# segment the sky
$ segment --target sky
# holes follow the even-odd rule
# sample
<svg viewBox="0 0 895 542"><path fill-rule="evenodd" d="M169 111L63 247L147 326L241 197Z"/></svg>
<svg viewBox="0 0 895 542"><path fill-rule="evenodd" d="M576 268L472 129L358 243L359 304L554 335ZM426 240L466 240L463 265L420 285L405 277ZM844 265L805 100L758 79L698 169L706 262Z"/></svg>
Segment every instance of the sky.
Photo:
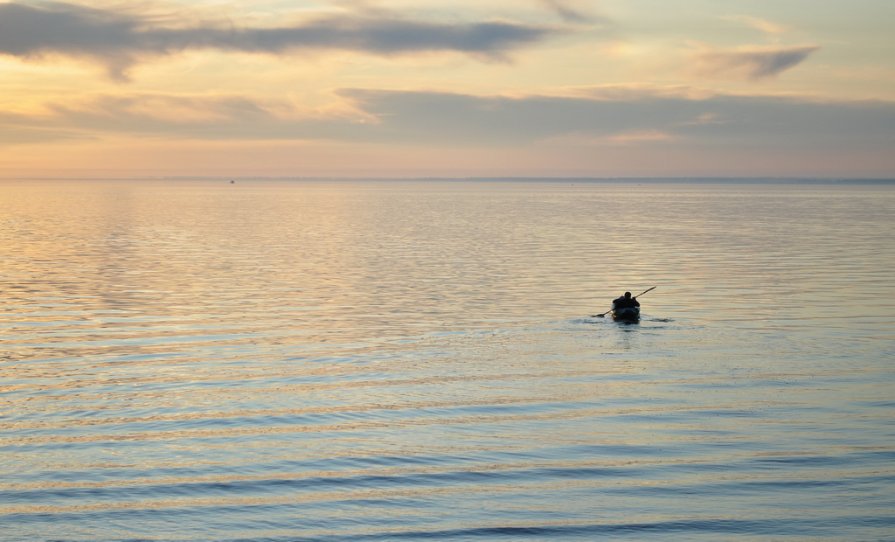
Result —
<svg viewBox="0 0 895 542"><path fill-rule="evenodd" d="M760 177L895 178L895 0L170 0L0 1L0 178L193 176L238 177Z"/></svg>

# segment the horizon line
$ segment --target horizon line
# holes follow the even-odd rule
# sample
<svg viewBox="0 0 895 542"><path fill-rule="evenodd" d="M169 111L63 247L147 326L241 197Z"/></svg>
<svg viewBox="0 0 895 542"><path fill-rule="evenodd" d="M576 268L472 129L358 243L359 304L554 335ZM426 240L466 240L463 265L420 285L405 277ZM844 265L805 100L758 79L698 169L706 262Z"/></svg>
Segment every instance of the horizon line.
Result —
<svg viewBox="0 0 895 542"><path fill-rule="evenodd" d="M402 182L425 181L466 182L660 182L741 182L764 183L880 183L884 184L895 183L895 177L789 176L543 176L343 176L300 176L286 175L264 176L180 175L104 176L46 176L0 176L0 181L237 181L245 182L258 181L328 182L333 181Z"/></svg>

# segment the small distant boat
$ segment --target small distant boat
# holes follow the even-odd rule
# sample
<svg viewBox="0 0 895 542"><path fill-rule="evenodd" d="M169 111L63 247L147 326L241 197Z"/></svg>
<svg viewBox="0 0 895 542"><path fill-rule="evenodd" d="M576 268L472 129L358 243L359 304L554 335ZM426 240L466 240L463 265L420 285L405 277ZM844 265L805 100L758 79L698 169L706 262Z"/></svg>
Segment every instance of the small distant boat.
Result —
<svg viewBox="0 0 895 542"><path fill-rule="evenodd" d="M641 296L657 288L654 286L635 296L631 297L630 292L625 292L624 296L613 300L612 305L613 308L603 313L591 316L602 318L611 312L614 320L625 322L638 322L640 318L640 312L639 303L636 298Z"/></svg>
<svg viewBox="0 0 895 542"><path fill-rule="evenodd" d="M635 322L640 320L640 308L635 306L636 307L625 307L612 310L612 316L614 320L628 322Z"/></svg>

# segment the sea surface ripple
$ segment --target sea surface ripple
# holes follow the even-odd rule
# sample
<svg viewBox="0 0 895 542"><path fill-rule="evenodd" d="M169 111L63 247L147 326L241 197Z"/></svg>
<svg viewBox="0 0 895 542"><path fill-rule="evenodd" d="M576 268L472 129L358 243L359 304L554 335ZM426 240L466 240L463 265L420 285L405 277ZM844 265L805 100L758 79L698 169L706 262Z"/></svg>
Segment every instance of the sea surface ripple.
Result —
<svg viewBox="0 0 895 542"><path fill-rule="evenodd" d="M642 182L221 182L207 181L3 181L0 190L0 540L638 540L894 540L895 511L895 244L891 239L895 189L890 185ZM594 317L625 289L637 293L650 287L638 325Z"/></svg>

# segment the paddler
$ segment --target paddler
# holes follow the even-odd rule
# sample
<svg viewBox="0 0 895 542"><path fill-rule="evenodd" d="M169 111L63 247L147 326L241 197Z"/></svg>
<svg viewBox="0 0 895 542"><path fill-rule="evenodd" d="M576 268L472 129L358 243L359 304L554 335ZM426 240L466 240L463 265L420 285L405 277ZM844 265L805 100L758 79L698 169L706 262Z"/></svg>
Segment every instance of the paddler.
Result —
<svg viewBox="0 0 895 542"><path fill-rule="evenodd" d="M637 301L636 297L632 297L631 292L625 292L624 295L617 298L613 301L613 310L615 310L633 307L639 307L640 303Z"/></svg>

